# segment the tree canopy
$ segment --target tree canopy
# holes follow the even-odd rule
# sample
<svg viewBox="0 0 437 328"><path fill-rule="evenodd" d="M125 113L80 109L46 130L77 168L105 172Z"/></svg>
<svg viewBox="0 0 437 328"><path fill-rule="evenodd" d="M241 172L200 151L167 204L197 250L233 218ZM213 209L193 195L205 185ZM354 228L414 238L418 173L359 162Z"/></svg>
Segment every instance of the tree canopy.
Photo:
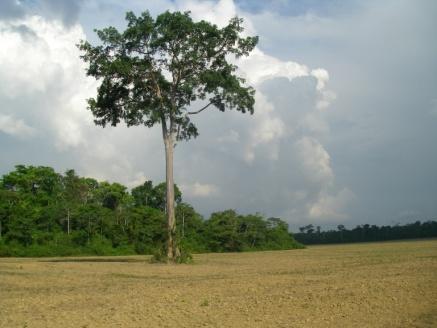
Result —
<svg viewBox="0 0 437 328"><path fill-rule="evenodd" d="M127 27L123 33L112 27L96 31L103 45L94 46L84 40L80 44L80 48L84 53L82 58L89 63L88 74L102 80L96 99L88 99L90 109L94 115L96 124L104 126L107 124L116 125L123 120L130 126L143 124L150 127L158 123L163 125L164 131L175 133L178 140L187 139L197 136L199 132L189 117L213 106L224 112L226 108L253 113L254 99L254 88L244 85L244 79L235 74L237 67L228 60L229 54L237 57L248 55L258 42L258 37L241 37L242 28L242 19L237 17L231 19L228 25L222 28L205 21L193 22L189 12L165 12L155 19L146 11L137 17L133 12L126 13ZM190 112L190 104L197 100L207 102L198 109Z"/></svg>

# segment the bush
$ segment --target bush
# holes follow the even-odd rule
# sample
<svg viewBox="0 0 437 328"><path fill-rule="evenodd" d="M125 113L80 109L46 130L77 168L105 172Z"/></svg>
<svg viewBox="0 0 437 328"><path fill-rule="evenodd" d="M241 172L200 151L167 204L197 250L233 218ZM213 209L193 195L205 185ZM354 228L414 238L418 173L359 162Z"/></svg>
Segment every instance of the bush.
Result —
<svg viewBox="0 0 437 328"><path fill-rule="evenodd" d="M150 260L151 263L170 263L169 259L166 252L165 248L161 248L158 250L156 250ZM193 262L193 258L191 254L185 250L182 249L181 252L180 256L179 256L175 259L174 263L184 264L188 264Z"/></svg>
<svg viewBox="0 0 437 328"><path fill-rule="evenodd" d="M86 247L85 249L85 253L89 253L86 255L112 255L115 253L111 242L105 238L103 237L94 237Z"/></svg>
<svg viewBox="0 0 437 328"><path fill-rule="evenodd" d="M180 242L181 249L184 250L189 253L204 253L209 251L209 250L205 244L201 241L194 239L183 238Z"/></svg>

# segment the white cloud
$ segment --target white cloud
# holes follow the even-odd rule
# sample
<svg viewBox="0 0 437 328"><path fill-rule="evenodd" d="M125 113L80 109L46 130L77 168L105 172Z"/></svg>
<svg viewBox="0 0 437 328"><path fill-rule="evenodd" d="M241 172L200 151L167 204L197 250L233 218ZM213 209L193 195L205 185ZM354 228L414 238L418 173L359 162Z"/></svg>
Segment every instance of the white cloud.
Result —
<svg viewBox="0 0 437 328"><path fill-rule="evenodd" d="M254 115L256 122L250 134L251 136L246 148L245 157L246 162L251 163L256 159L256 148L263 145L268 145L270 150L267 152L269 159L278 159L278 144L284 137L292 135L296 127L301 126L305 126L312 132L325 132L329 131L329 127L318 114L314 112L306 113L305 117L296 122L291 125L286 125L283 118L281 118L277 110L259 88L264 82L279 78L286 78L290 81L300 78L313 77L316 79L316 89L317 99L314 100L315 106L314 110L327 108L335 98L335 94L331 91L325 88L329 79L329 75L327 71L323 69L317 69L310 71L307 66L291 61L282 61L272 56L266 54L257 47L249 57L238 59L237 64L242 74L246 79L249 84L257 88L255 111ZM294 104L290 102L289 107L290 115L292 115ZM287 97L286 93L283 97Z"/></svg>
<svg viewBox="0 0 437 328"><path fill-rule="evenodd" d="M236 11L236 6L232 0L210 1L200 1L186 0L184 1L177 1L176 4L178 10L187 10L191 11L192 17L196 20L201 20L201 19L212 22L220 26L224 26L228 23L229 19L235 15Z"/></svg>
<svg viewBox="0 0 437 328"><path fill-rule="evenodd" d="M317 81L316 88L318 92L318 97L317 108L322 109L327 108L336 97L335 93L331 90L325 89L329 80L329 75L328 71L322 68L319 68L311 70L306 66L293 61L284 61L266 54L258 48L255 48L253 52L247 57L239 59L237 63L243 75L249 84L258 86L265 81L280 77L288 78L291 81L296 78L313 76Z"/></svg>
<svg viewBox="0 0 437 328"><path fill-rule="evenodd" d="M256 148L262 145L266 145L269 147L268 156L271 159L277 159L277 143L285 134L285 124L275 113L273 105L268 101L263 93L258 91L255 96L255 112L254 117L255 121L249 131L249 140L246 146L244 157L247 163L252 163L255 158L255 154Z"/></svg>
<svg viewBox="0 0 437 328"><path fill-rule="evenodd" d="M34 129L21 120L13 118L13 117L8 115L4 115L0 113L0 131L10 135L19 137L23 138L28 137L34 135L35 131Z"/></svg>
<svg viewBox="0 0 437 328"><path fill-rule="evenodd" d="M336 94L332 91L325 88L329 80L329 73L324 69L319 68L311 71L310 75L315 77L317 80L317 85L316 87L319 92L318 100L317 103L316 108L320 110L327 108L336 98Z"/></svg>
<svg viewBox="0 0 437 328"><path fill-rule="evenodd" d="M150 180L150 178L143 172L141 171L134 174L132 180L127 182L126 184L128 188L133 188L138 186L144 184L144 182Z"/></svg>
<svg viewBox="0 0 437 328"><path fill-rule="evenodd" d="M193 183L195 184L182 184L180 187L183 193L184 194L185 194L189 197L198 197L203 198L207 197L216 196L219 194L219 188L216 186L212 184L202 184L198 182Z"/></svg>
<svg viewBox="0 0 437 328"><path fill-rule="evenodd" d="M309 181L321 184L323 187L331 185L334 180L334 174L330 165L330 156L319 141L313 138L308 137L304 137L295 142L295 148L303 173Z"/></svg>
<svg viewBox="0 0 437 328"><path fill-rule="evenodd" d="M1 109L7 112L12 111L16 117L26 117L30 116L43 122L38 129L51 130L55 135L54 142L61 150L85 144L84 129L92 123L91 115L85 110L85 99L95 93L96 82L85 77L83 64L79 57L79 51L76 46L79 40L86 37L79 25L67 29L60 22L52 21L47 21L40 17L34 16L9 23L2 24L0 28L0 39L4 45L0 54L0 96L7 99L13 104L27 102L28 107L20 106Z"/></svg>
<svg viewBox="0 0 437 328"><path fill-rule="evenodd" d="M344 212L344 208L348 205L355 200L356 196L350 189L344 188L338 193L333 195L322 192L316 202L310 205L308 210L309 218L318 221L343 221L349 218L347 214Z"/></svg>
<svg viewBox="0 0 437 328"><path fill-rule="evenodd" d="M258 85L266 80L278 77L285 77L291 80L295 78L310 75L309 69L305 66L292 61L282 61L272 56L266 54L258 48L255 48L249 56L239 59L237 63L248 83L252 85Z"/></svg>
<svg viewBox="0 0 437 328"><path fill-rule="evenodd" d="M319 68L317 69L312 70L310 74L315 77L316 77L317 81L317 90L319 90L319 91L324 89L326 84L329 80L329 76L328 72L324 69Z"/></svg>
<svg viewBox="0 0 437 328"><path fill-rule="evenodd" d="M322 110L330 106L331 104L337 97L335 93L329 90L322 90L319 95L316 107L317 109Z"/></svg>
<svg viewBox="0 0 437 328"><path fill-rule="evenodd" d="M250 55L236 60L239 71L249 84L257 88L254 119L255 123L251 125L249 135L247 139L243 158L249 164L256 160L258 148L263 147L268 160L277 160L279 152L279 143L284 137L292 135L294 131L294 127L299 125L307 127L311 132L329 132L329 127L320 116L314 113L310 113L293 125L286 125L266 96L258 88L263 82L277 78L284 77L291 81L297 78L308 77L314 77L316 81L317 98L315 102L315 109L323 109L328 107L335 98L335 94L326 88L329 78L329 74L326 69L318 68L311 70L306 66L290 60L284 61L267 54L257 46ZM257 32L249 16L239 11L232 0L210 1L191 1L177 1L176 8L182 10L191 10L194 20L205 19L221 26L225 25L231 18L237 15L245 19L246 34L255 36ZM307 20L314 20L313 16L308 16Z"/></svg>
<svg viewBox="0 0 437 328"><path fill-rule="evenodd" d="M45 143L37 147L55 148L61 158L65 153L77 157L77 162L69 164L83 174L105 180L118 181L131 185L139 179L138 175L139 169L129 161L136 153L129 149L140 144L146 153L148 145L158 142L153 132L146 134L143 127L140 134L138 129L128 129L122 124L116 128L103 129L94 125L91 113L87 109L86 99L94 96L98 83L92 78L87 77L85 73L86 64L80 59L80 52L76 45L82 39L87 38L79 24L67 28L58 21L35 16L28 16L21 19L6 23L0 23L0 40L5 46L0 49L0 98L9 105L0 108L1 130L7 133L28 135L35 133L43 137L39 142ZM139 140L137 145L132 140ZM29 122L30 128L25 122Z"/></svg>

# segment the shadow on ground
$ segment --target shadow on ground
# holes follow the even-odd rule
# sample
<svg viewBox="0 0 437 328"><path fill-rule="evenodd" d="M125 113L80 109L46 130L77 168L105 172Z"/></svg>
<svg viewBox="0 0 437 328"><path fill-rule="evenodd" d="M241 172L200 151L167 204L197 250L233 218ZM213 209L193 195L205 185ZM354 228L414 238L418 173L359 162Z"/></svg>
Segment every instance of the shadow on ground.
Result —
<svg viewBox="0 0 437 328"><path fill-rule="evenodd" d="M142 263L150 261L147 259L142 259L122 258L63 258L59 259L45 259L38 262L56 262L60 263L81 262L91 262L118 263L122 263L126 262L131 263Z"/></svg>

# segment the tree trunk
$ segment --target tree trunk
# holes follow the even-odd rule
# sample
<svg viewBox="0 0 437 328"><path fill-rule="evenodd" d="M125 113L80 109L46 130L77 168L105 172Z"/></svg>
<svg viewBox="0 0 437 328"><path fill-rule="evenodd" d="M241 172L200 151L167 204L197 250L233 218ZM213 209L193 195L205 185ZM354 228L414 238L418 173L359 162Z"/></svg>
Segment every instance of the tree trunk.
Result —
<svg viewBox="0 0 437 328"><path fill-rule="evenodd" d="M182 238L184 238L184 234L185 224L184 212L182 212Z"/></svg>
<svg viewBox="0 0 437 328"><path fill-rule="evenodd" d="M171 132L164 136L164 138L166 161L166 203L167 225L167 255L169 262L174 262L180 255L180 251L176 239L176 223L175 218L174 195L174 189L173 166L174 138L173 134Z"/></svg>
<svg viewBox="0 0 437 328"><path fill-rule="evenodd" d="M67 209L67 233L69 236L70 232L70 211L71 210Z"/></svg>
<svg viewBox="0 0 437 328"><path fill-rule="evenodd" d="M90 244L90 219L88 216L88 244Z"/></svg>

